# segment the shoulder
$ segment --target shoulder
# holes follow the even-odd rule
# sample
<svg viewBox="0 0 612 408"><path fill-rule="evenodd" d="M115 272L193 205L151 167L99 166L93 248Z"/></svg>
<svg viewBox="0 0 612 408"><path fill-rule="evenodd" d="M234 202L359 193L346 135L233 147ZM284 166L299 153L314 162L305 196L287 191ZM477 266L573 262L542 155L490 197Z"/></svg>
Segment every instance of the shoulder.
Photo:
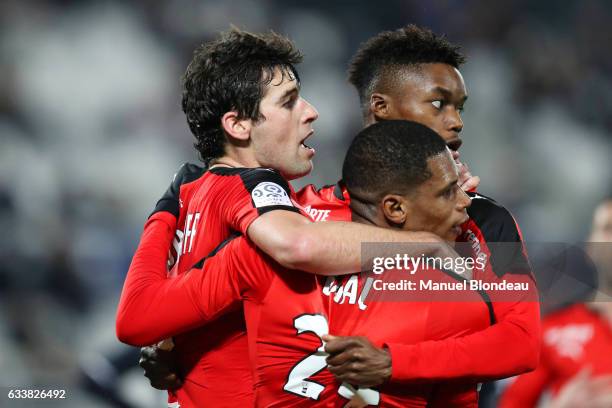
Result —
<svg viewBox="0 0 612 408"><path fill-rule="evenodd" d="M522 234L511 212L491 198L478 193L468 193L471 199L471 205L468 209L468 214L473 222L481 231L486 241L491 242L513 242L522 241Z"/></svg>
<svg viewBox="0 0 612 408"><path fill-rule="evenodd" d="M278 183L288 187L288 182L282 177L278 171L267 168L235 168L217 167L209 170L210 173L222 179L233 179L242 181L246 187L255 187L259 182L269 181Z"/></svg>
<svg viewBox="0 0 612 408"><path fill-rule="evenodd" d="M296 200L301 205L314 221L351 221L350 199L343 185L339 183L334 185L327 185L317 189L314 185L307 185L296 193Z"/></svg>
<svg viewBox="0 0 612 408"><path fill-rule="evenodd" d="M214 168L208 171L218 178L221 182L232 183L236 183L251 193L256 190L262 192L281 193L281 190L289 193L291 189L288 182L276 170L265 168Z"/></svg>

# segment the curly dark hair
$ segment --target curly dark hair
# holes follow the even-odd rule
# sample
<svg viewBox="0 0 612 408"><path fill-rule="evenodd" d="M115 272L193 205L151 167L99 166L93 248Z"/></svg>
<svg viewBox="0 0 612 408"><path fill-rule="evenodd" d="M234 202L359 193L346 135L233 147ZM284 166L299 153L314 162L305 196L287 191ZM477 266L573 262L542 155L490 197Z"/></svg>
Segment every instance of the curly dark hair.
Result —
<svg viewBox="0 0 612 408"><path fill-rule="evenodd" d="M384 77L393 77L403 68L407 66L417 66L426 63L444 63L457 68L465 61L465 57L459 52L460 46L454 45L447 41L444 36L437 35L428 29L419 27L415 25L410 25L393 31L384 31L371 38L362 44L351 60L348 69L348 80L358 91L362 108L366 111L372 93L384 82L387 82Z"/></svg>
<svg viewBox="0 0 612 408"><path fill-rule="evenodd" d="M302 61L302 54L289 39L273 32L256 34L232 28L213 41L204 43L196 50L183 78L182 109L186 116L189 127L196 139L195 147L204 163L208 165L212 159L220 157L224 154L226 139L221 123L222 116L228 111L236 111L240 119L263 120L258 109L266 87L273 79L275 68L280 68L284 79L285 75L299 82L299 76L294 66Z"/></svg>

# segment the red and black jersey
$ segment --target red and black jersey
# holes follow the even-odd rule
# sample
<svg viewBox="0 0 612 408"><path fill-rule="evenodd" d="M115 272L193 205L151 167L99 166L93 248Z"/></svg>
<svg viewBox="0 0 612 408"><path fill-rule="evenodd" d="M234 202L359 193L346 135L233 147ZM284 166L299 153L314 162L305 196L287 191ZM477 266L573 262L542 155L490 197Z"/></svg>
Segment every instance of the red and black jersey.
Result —
<svg viewBox="0 0 612 408"><path fill-rule="evenodd" d="M273 210L300 211L294 204L294 194L289 184L274 170L263 168L212 168L196 181L198 185L184 202L186 206L182 246L177 268L178 275L192 268L196 262L208 255L222 242L235 233L245 234L250 224L260 215ZM244 357L248 353L242 312L237 309L204 328L174 338L175 347L180 365L185 374L185 385L176 392L182 408L204 404L234 406L238 403L250 403L252 385L248 373L248 363ZM243 396L245 400L236 400L237 395Z"/></svg>
<svg viewBox="0 0 612 408"><path fill-rule="evenodd" d="M309 214L312 219L317 222L326 221L351 221L350 198L347 191L341 183L334 185L328 185L318 189L313 185L308 185L304 187L296 193L296 198L298 202L302 206L304 211Z"/></svg>
<svg viewBox="0 0 612 408"><path fill-rule="evenodd" d="M194 304L199 307L201 315L209 319L213 318L233 301L242 301L246 323L255 394L255 407L268 407L309 406L332 403L336 398L331 389L335 382L332 376L318 374L327 367L321 337L328 333L328 319L321 295L320 283L316 275L285 269L259 250L247 239L239 236L205 261L201 270L191 270L190 275L200 275L195 285L196 276L192 276L185 280Z"/></svg>
<svg viewBox="0 0 612 408"><path fill-rule="evenodd" d="M183 184L180 189L178 204L171 197L157 206L167 205L167 209L162 208L151 217L145 229L161 231L163 227L158 225L153 228L154 221L165 221L174 233L175 228L182 232L176 233L182 239L171 275L181 275L235 232L245 234L251 222L263 213L274 210L300 211L294 203L294 193L288 183L275 170L260 168L213 168L196 179ZM248 361L245 357L248 353L243 313L237 308L204 328L189 327L193 331L174 337L175 349L181 372L184 376L184 386L176 392L182 408L201 406L205 404L217 407L243 405L252 405L252 384ZM154 309L153 298L146 304L134 303L132 294L142 289L138 285L146 280L146 275L138 273L159 267L151 254L157 246L153 233L143 233L141 244L134 258L123 292L131 296L122 297L119 309L120 314L132 302L130 312L123 317L125 322L131 314L136 321L144 311L163 316L167 311ZM158 335L165 333L164 337L175 333L152 328L144 331L145 335L132 339L132 344L148 344L161 339ZM190 316L186 315L176 319L179 323ZM164 217L168 212L175 217ZM165 237L166 230L159 237Z"/></svg>
<svg viewBox="0 0 612 408"><path fill-rule="evenodd" d="M475 257L484 256L489 261L477 277L489 282L504 280L514 283L528 283L529 292L520 297L508 297L505 292L487 293L492 300L495 324L481 331L456 338L425 341L414 344L387 342L392 358L392 380L400 382L419 380L443 380L466 377L480 381L484 381L512 376L533 369L537 362L540 342L539 308L536 289L519 228L509 211L491 199L476 193L469 193L473 203L468 209L469 220L463 227L464 232L457 241L468 243L472 252L463 254ZM350 199L344 186L341 183L318 190L308 186L298 193L298 197L311 197L310 211L316 210L319 214L330 202L338 221L348 214L340 209L342 205L349 207Z"/></svg>
<svg viewBox="0 0 612 408"><path fill-rule="evenodd" d="M419 289L420 282L426 280L441 284L465 283L465 279L452 272L426 268L421 268L408 275L404 270L388 270L379 275L368 273L327 279L323 292L329 299L330 333L334 335L364 336L379 347L391 343L407 345L428 341L437 341L465 336L488 328L493 323L487 295L476 291L466 290L459 293L455 290L425 291ZM463 380L452 383L448 381L401 383L389 383L375 390L369 390L369 405L391 407L420 406L446 407L450 406L477 407L477 381ZM452 300L457 294L460 299Z"/></svg>
<svg viewBox="0 0 612 408"><path fill-rule="evenodd" d="M531 336L538 336L537 329L533 330L534 313L533 309L522 310L515 305L509 305L502 313L496 304L495 316L496 324L477 333L467 334L461 337L422 341L415 344L395 343L387 343L392 355L393 367L393 380L398 382L414 380L440 380L467 377L474 381L508 375L526 370L530 363L526 361L532 357ZM348 220L350 213L348 206L350 200L346 191L340 186L330 186L317 191L309 186L299 192L300 203L308 213L327 220ZM173 325L184 323L183 330L192 329L200 316L192 313L193 302L178 298L177 302L182 302L186 309L178 313ZM197 385L206 388L200 396L210 393L216 393L218 387L227 390L233 387L234 395L243 384L230 383L220 384L213 378L211 383ZM196 240L190 245L185 241L183 247L190 253L192 245L197 245L198 234L203 230L197 226L195 232L191 231L196 212L192 212L192 222L185 222L185 240L189 237ZM272 206L285 198L276 196L256 201L251 193L250 211L259 204L266 203ZM236 219L248 220L249 216L241 217L239 211L221 209L221 214L229 215L234 214L234 225L248 225L248 221L236 222ZM188 373L196 378L199 370L209 368L197 366L197 360ZM248 204L248 200L244 200L245 183L239 178L242 185L237 190L243 193L240 197ZM200 360L210 357L201 350L207 348L199 344ZM228 171L227 176L236 176L237 169L223 169ZM197 355L198 344L193 343L192 355ZM220 357L214 362L218 365L226 366ZM180 280L173 288L181 293ZM539 310L536 303L535 312L536 326ZM210 334L210 325L201 331ZM173 290L165 288L163 292L167 295ZM461 389L465 385L459 382L456 389ZM197 207L189 203L189 211ZM229 400L218 398L220 404ZM264 193L265 185L257 191ZM331 208L329 212L313 212L313 210L326 211ZM206 375L220 374L209 371ZM500 358L500 348L505 351ZM165 331L164 337L173 331ZM286 194L292 196L289 188ZM275 188L272 194L278 194ZM250 185L257 187L260 183ZM520 241L520 233L516 234ZM236 379L237 370L233 375ZM500 367L495 366L500 361Z"/></svg>
<svg viewBox="0 0 612 408"><path fill-rule="evenodd" d="M503 408L524 408L535 407L544 391L548 389L557 394L562 387L586 367L590 367L591 377L612 375L612 327L605 317L583 304L578 304L556 312L543 319L542 326L542 350L539 364L535 371L520 376L511 383L503 394L499 406Z"/></svg>
<svg viewBox="0 0 612 408"><path fill-rule="evenodd" d="M288 211L301 212L294 204L295 197L292 188L276 171L264 168L212 168L197 180L198 186L186 200L185 223L183 237L182 253L179 259L179 272L190 269L194 264L208 254L233 233L245 234L249 226L258 216L267 212L280 209Z"/></svg>

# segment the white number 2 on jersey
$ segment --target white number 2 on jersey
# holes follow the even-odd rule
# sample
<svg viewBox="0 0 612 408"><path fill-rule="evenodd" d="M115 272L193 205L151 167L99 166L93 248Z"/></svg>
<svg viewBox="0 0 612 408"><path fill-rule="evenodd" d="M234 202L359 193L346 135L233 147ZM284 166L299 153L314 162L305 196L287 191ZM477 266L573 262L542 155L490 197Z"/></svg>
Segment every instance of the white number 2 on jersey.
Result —
<svg viewBox="0 0 612 408"><path fill-rule="evenodd" d="M309 355L296 364L290 372L283 389L294 394L316 400L319 398L320 393L324 390L324 386L316 382L307 380L307 379L327 367L326 359L327 355L324 350L324 345L321 339L321 346L317 348L315 352ZM294 326L297 330L298 335L309 332L312 332L320 338L329 332L327 319L323 315L313 314L305 314L294 319Z"/></svg>
<svg viewBox="0 0 612 408"><path fill-rule="evenodd" d="M321 340L321 345L311 354L306 357L296 364L290 372L286 383L283 388L284 390L302 397L318 400L319 396L325 387L323 385L308 379L327 367L326 358L328 355L324 350L324 343L321 337L329 332L329 327L325 316L317 314L303 314L294 319L294 325L298 335L310 332L318 336ZM358 398L367 405L378 406L380 399L380 395L378 391L370 389L362 389L356 388L347 383L343 383L337 392L343 397L350 400L354 397Z"/></svg>

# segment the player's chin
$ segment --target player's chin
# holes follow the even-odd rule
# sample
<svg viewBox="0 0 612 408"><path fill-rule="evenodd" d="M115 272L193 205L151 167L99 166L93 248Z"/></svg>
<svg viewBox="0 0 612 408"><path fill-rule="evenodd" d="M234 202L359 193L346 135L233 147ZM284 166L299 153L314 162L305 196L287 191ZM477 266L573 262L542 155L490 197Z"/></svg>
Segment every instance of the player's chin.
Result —
<svg viewBox="0 0 612 408"><path fill-rule="evenodd" d="M459 226L455 226L448 230L448 231L444 238L450 244L454 244L458 238L461 234L461 229Z"/></svg>
<svg viewBox="0 0 612 408"><path fill-rule="evenodd" d="M291 170L286 173L286 178L290 180L298 179L307 175L311 173L313 169L313 164L311 160L299 160L301 161L296 161L295 165L291 169Z"/></svg>

